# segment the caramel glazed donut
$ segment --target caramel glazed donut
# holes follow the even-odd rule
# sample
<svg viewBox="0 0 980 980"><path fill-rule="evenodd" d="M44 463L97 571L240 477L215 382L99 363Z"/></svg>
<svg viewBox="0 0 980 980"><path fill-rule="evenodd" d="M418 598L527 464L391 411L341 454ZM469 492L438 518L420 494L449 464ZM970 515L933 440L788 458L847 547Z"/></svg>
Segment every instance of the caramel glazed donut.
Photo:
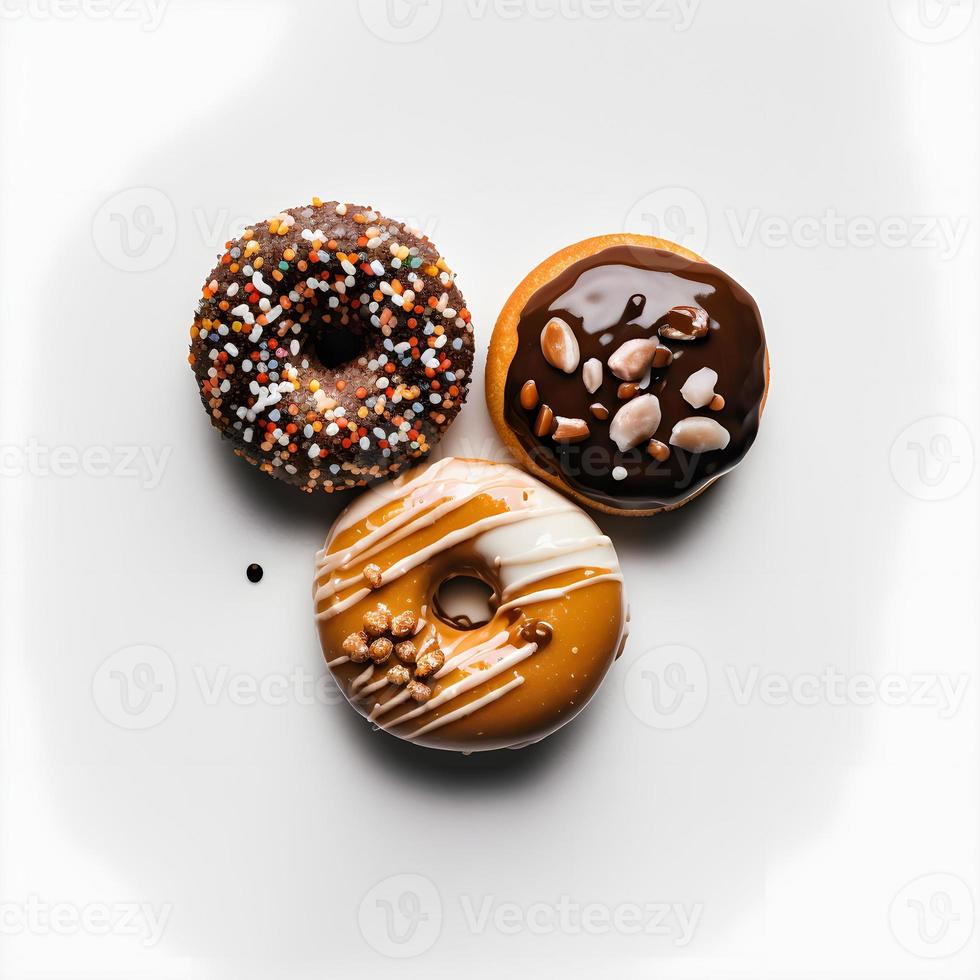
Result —
<svg viewBox="0 0 980 980"><path fill-rule="evenodd" d="M487 364L487 401L495 425L509 449L531 472L564 490L580 503L613 514L643 516L678 507L695 497L741 461L755 441L769 382L768 352L759 310L749 293L726 274L683 247L661 239L620 233L587 240L560 251L531 272L515 291L497 320Z"/></svg>
<svg viewBox="0 0 980 980"><path fill-rule="evenodd" d="M314 199L313 205L285 211L232 241L209 277L191 331L190 360L213 425L232 441L236 453L263 471L309 492L347 489L392 474L426 456L458 414L467 393L473 362L473 335L470 317L449 267L426 237L365 207Z"/></svg>
<svg viewBox="0 0 980 980"><path fill-rule="evenodd" d="M528 745L545 737L575 717L587 703L626 641L627 618L621 572L613 544L576 505L515 467L485 461L447 458L368 491L342 512L317 558L314 588L316 621L327 665L352 705L379 728L424 746L467 752ZM489 622L469 630L443 617L435 595L443 581L458 575L480 578L493 589L496 608Z"/></svg>

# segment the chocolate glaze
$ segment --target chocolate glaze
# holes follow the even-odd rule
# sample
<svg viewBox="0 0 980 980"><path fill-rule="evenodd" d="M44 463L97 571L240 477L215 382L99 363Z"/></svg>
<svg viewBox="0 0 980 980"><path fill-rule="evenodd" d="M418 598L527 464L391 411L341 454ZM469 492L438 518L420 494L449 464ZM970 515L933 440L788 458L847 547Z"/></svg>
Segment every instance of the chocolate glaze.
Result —
<svg viewBox="0 0 980 980"><path fill-rule="evenodd" d="M518 327L518 346L507 374L504 403L505 418L534 462L593 501L621 510L653 510L680 504L741 462L756 437L766 382L766 342L759 309L749 293L718 268L665 251L619 245L602 251L574 264L532 296L522 312ZM609 438L609 424L624 402L617 394L622 382L607 368L608 357L627 340L656 337L660 328L690 324L690 317L669 313L681 306L704 309L710 318L707 336L689 340L661 338L659 343L673 351L673 363L653 369L649 385L639 392L658 396L663 417L654 437L667 445L674 424L693 415L713 418L729 431L731 439L727 449L695 454L673 446L665 463L652 458L644 444L622 453ZM619 265L643 271L633 287L622 290L622 313L613 324L587 332L584 319L563 308L559 301L588 270ZM587 420L592 434L586 441L560 445L548 436L535 436L534 425L541 408L529 411L521 406L520 391L528 380L535 380L540 403L560 416ZM540 332L554 315L570 324L580 345L580 366L573 375L566 374L549 365L541 351ZM704 366L718 372L715 391L726 399L722 411L691 408L679 391L689 376ZM582 365L593 356L603 362L602 386L592 394L582 381ZM609 410L609 419L599 420L590 407L599 402ZM615 467L624 467L627 477L616 481L611 474ZM618 304L620 296L609 295L606 301Z"/></svg>

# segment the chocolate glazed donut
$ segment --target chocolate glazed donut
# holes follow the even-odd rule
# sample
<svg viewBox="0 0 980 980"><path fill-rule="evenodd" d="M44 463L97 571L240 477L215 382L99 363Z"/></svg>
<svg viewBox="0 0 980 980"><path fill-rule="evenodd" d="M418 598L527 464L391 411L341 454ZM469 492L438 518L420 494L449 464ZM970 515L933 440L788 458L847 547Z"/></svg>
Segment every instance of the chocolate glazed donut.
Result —
<svg viewBox="0 0 980 980"><path fill-rule="evenodd" d="M315 199L311 205L285 211L231 241L206 283L191 333L190 359L210 421L234 446L236 453L263 471L308 492L342 490L388 476L426 457L463 406L472 369L473 335L469 313L446 261L424 235L367 207Z"/></svg>
<svg viewBox="0 0 980 980"><path fill-rule="evenodd" d="M571 494L578 502L609 513L644 516L675 508L691 500L741 461L756 438L768 385L768 355L761 317L753 298L726 274L686 249L661 239L622 234L591 239L565 249L534 270L517 289L498 319L488 360L487 402L507 447L535 474Z"/></svg>

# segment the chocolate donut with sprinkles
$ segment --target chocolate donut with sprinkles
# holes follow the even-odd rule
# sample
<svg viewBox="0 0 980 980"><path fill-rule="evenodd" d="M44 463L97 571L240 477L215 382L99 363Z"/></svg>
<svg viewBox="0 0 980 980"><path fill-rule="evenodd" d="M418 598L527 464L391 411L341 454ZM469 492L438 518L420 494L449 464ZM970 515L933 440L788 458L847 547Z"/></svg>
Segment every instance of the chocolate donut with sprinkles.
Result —
<svg viewBox="0 0 980 980"><path fill-rule="evenodd" d="M311 205L285 211L231 241L206 283L191 331L190 361L212 424L231 440L236 453L263 471L309 492L342 490L391 476L425 458L457 415L465 399L473 365L474 341L470 314L447 263L426 236L367 207L314 199Z"/></svg>

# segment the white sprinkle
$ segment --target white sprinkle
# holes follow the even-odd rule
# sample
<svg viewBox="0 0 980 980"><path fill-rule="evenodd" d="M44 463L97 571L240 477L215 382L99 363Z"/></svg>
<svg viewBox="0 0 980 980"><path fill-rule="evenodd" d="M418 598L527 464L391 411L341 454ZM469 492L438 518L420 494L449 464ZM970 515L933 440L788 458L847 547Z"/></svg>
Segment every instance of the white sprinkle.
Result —
<svg viewBox="0 0 980 980"><path fill-rule="evenodd" d="M315 443L310 446L308 452L309 458L314 458L318 456L320 451L319 447Z"/></svg>
<svg viewBox="0 0 980 980"><path fill-rule="evenodd" d="M255 343L261 338L262 332L262 325L256 325L249 335L249 342Z"/></svg>
<svg viewBox="0 0 980 980"><path fill-rule="evenodd" d="M231 314L237 317L241 317L249 312L249 308L248 304L240 304L240 305L232 309Z"/></svg>
<svg viewBox="0 0 980 980"><path fill-rule="evenodd" d="M227 343L224 349L229 355L233 357L237 357L239 353L238 349L235 345L231 343Z"/></svg>
<svg viewBox="0 0 980 980"><path fill-rule="evenodd" d="M264 281L261 271L255 271L255 272L252 278L253 285L262 293L267 296L272 294L272 289Z"/></svg>
<svg viewBox="0 0 980 980"><path fill-rule="evenodd" d="M226 295L230 297L236 296L239 290L240 286L238 282L232 282L228 287L226 291Z"/></svg>
<svg viewBox="0 0 980 980"><path fill-rule="evenodd" d="M336 214L343 216L347 214L347 205L342 203L341 203L336 206Z"/></svg>
<svg viewBox="0 0 980 980"><path fill-rule="evenodd" d="M362 450L367 450L370 446L370 440L365 436L359 440L359 445Z"/></svg>
<svg viewBox="0 0 980 980"><path fill-rule="evenodd" d="M623 466L618 466L613 469L612 474L613 478L618 481L622 481L628 476L628 472Z"/></svg>

